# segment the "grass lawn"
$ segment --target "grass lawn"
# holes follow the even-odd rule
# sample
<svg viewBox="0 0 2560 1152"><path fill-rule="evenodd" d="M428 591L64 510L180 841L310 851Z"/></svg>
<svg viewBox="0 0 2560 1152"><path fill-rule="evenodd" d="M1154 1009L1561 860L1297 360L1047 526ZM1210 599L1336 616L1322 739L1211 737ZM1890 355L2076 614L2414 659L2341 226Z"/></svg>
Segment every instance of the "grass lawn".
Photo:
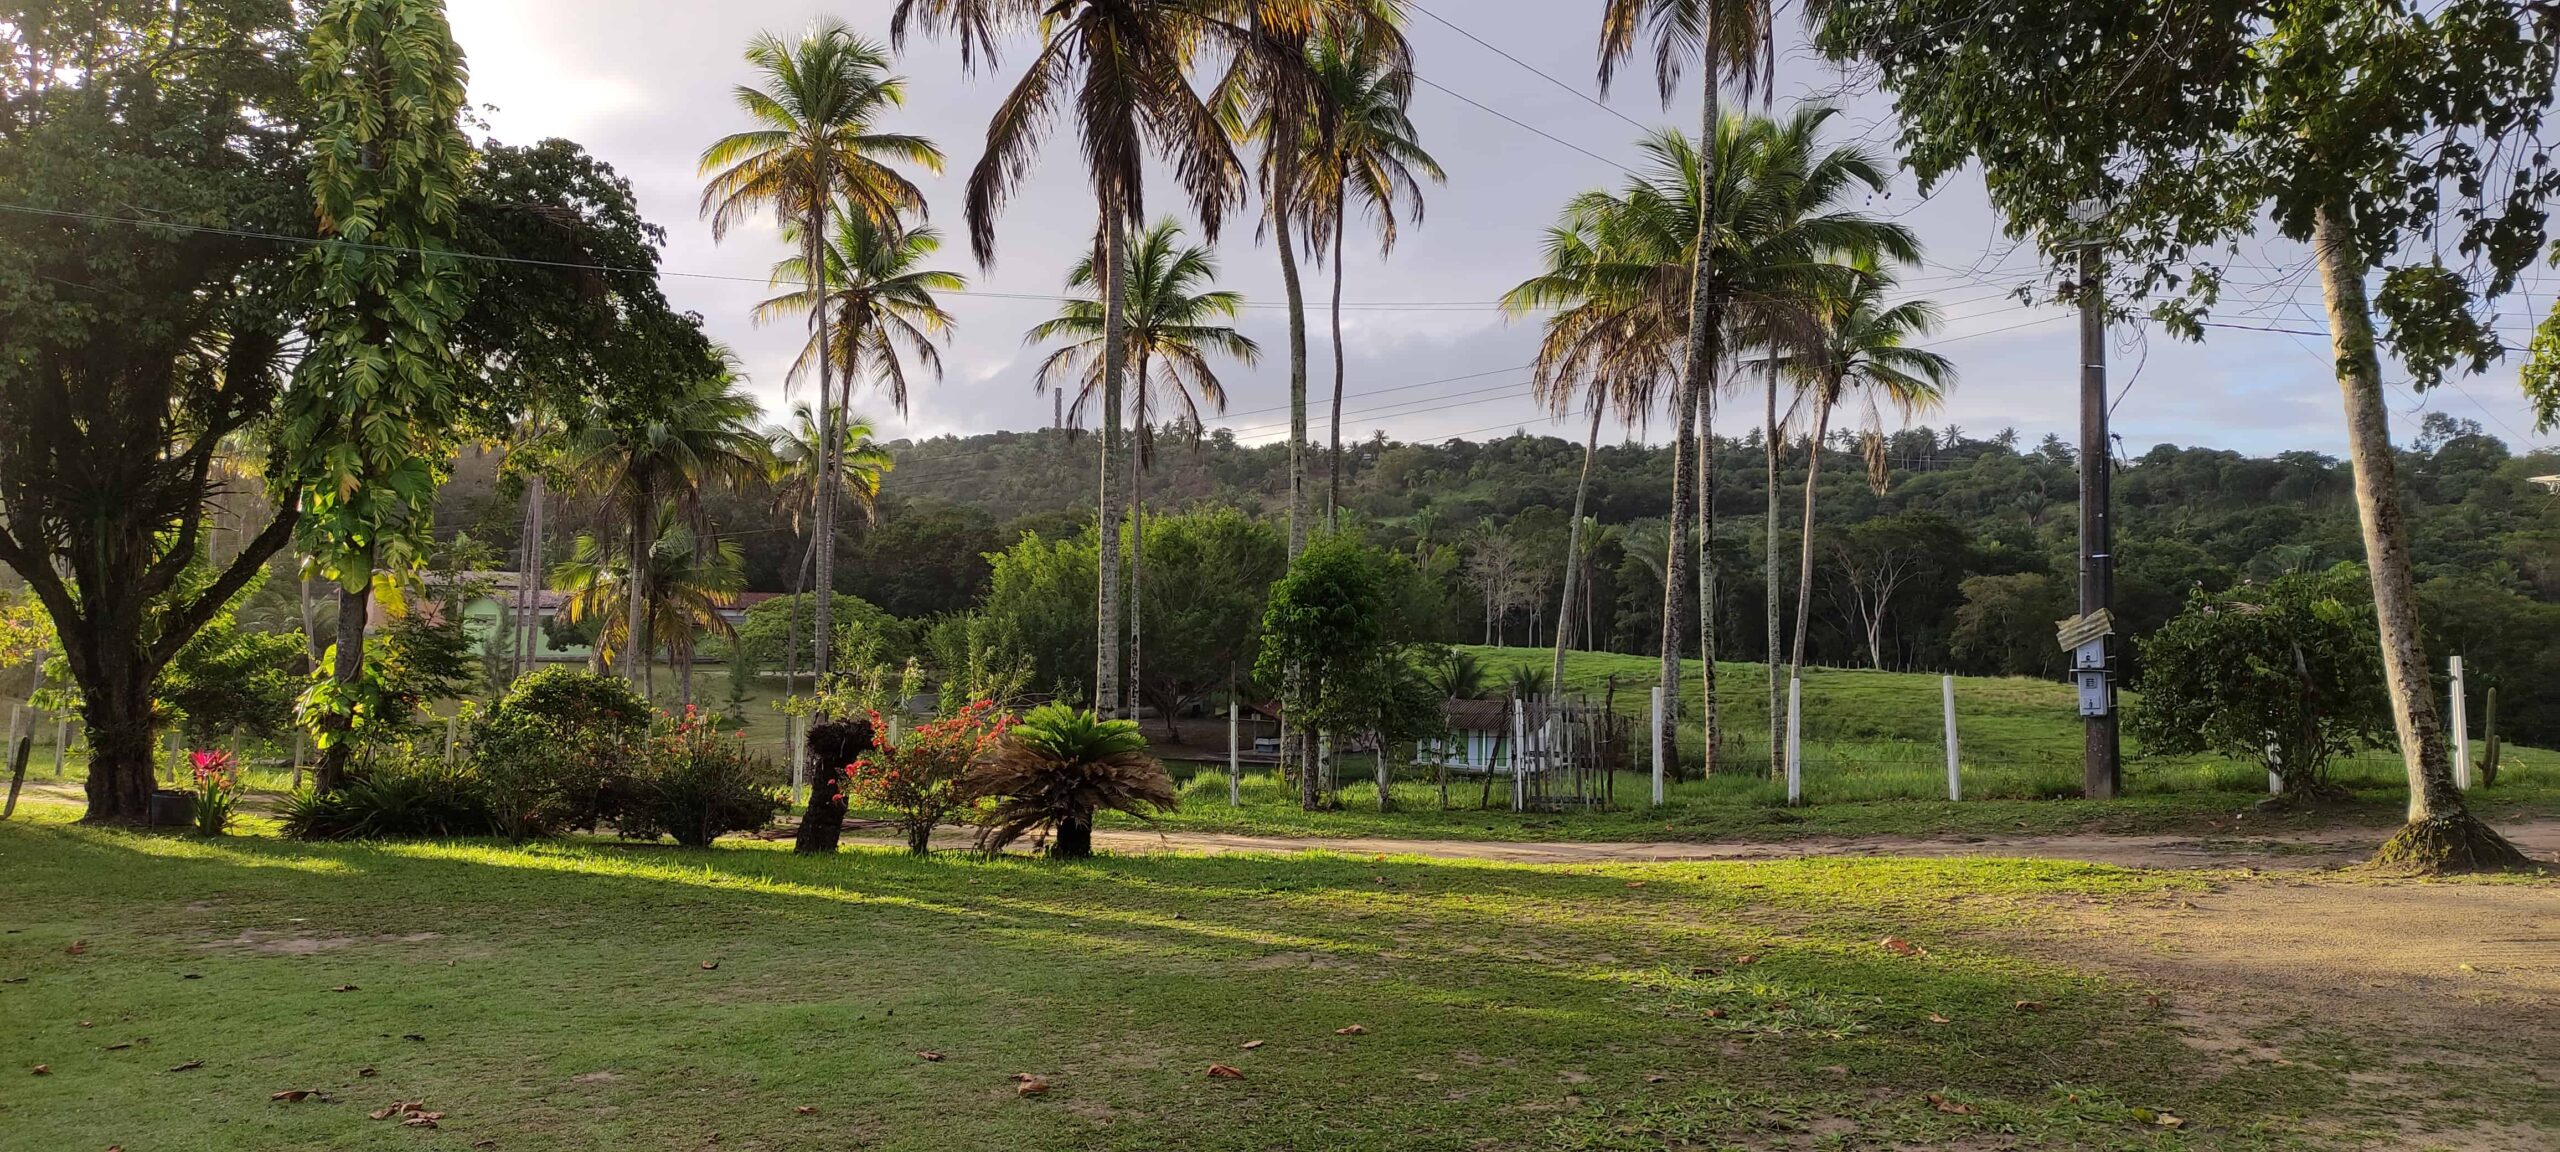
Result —
<svg viewBox="0 0 2560 1152"><path fill-rule="evenodd" d="M2552 1098L2497 1033L2457 1068L2373 1076L2398 1033L2351 1012L2308 1037L2261 1035L2249 1057L2206 1055L2173 1024L2182 1001L2071 957L2093 925L2207 898L2204 878L2061 863L1847 860L1561 869L1345 858L1151 857L1069 865L861 852L810 860L762 844L693 851L606 843L306 845L254 837L210 841L76 828L48 805L0 828L0 1065L0 1146L16 1149L578 1148L1465 1149L1849 1148L2306 1149L2378 1146L2418 1127L2493 1122L2560 1130ZM367 1113L407 1099L444 1114L438 1132L403 1132ZM1016 1073L1042 1077L1048 1093L1018 1095ZM1879 943L1890 934L1927 950L1905 956ZM321 1089L326 1099L271 1100L287 1089Z"/></svg>

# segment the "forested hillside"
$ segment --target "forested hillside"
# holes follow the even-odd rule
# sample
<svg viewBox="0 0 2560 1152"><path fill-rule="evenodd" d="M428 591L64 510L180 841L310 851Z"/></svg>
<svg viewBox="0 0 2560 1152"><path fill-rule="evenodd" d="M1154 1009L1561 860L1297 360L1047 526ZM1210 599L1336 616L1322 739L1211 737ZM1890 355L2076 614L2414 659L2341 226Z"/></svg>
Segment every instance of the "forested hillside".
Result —
<svg viewBox="0 0 2560 1152"><path fill-rule="evenodd" d="M1891 437L1881 486L1846 436L1827 446L1818 501L1811 642L1814 663L1996 674L2058 675L2051 622L2073 611L2077 529L2075 454L2062 442L1919 427ZM2465 655L2479 685L2506 684L2508 723L2525 739L2559 736L2560 646L2560 496L2533 479L2560 472L2560 453L2518 454L2474 425L2435 414L2404 456L2435 653ZM1345 499L1354 522L1375 541L1418 558L1445 592L1440 630L1449 641L1549 644L1581 446L1547 435L1412 445L1375 437L1345 453ZM2158 627L2190 592L2361 559L2347 467L2337 458L2301 451L2268 458L2165 444L2118 459L2119 616L2134 635ZM852 535L839 558L839 587L905 619L971 611L987 594L992 554L1030 532L1055 541L1090 523L1094 439L1046 430L899 443L877 516ZM1642 653L1657 643L1667 449L1621 443L1600 449L1592 477L1588 632L1577 645ZM1764 659L1766 477L1757 435L1718 441L1714 498L1721 657ZM1144 483L1150 509L1172 511L1214 504L1277 516L1285 487L1285 449L1211 434L1194 446L1168 434ZM764 493L706 496L715 529L743 545L751 589L784 590L804 547ZM492 457L465 459L438 518L504 555L513 548L519 510ZM1780 481L1780 580L1792 592L1805 460L1796 448ZM575 507L551 521L556 550L588 517Z"/></svg>

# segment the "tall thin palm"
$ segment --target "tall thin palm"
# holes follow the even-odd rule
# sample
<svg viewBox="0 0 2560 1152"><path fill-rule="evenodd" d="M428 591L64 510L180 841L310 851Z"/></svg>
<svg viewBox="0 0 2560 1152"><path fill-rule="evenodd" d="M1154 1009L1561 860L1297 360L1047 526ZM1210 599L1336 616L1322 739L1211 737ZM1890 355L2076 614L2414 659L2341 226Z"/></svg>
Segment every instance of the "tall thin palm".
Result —
<svg viewBox="0 0 2560 1152"><path fill-rule="evenodd" d="M904 99L904 81L891 73L888 50L858 37L838 19L821 18L796 42L761 33L751 41L744 56L760 77L755 85L735 88L736 103L759 127L724 137L702 152L698 170L709 178L700 204L717 240L740 221L768 211L784 224L796 224L811 305L815 303L831 213L840 207L883 231L895 230L902 213L924 211L923 193L892 165L903 163L939 172L942 154L921 136L879 131L878 121ZM821 443L832 444L839 404L832 386L832 357L818 358ZM819 500L817 535L829 544L817 550L820 587L832 589L835 500ZM819 598L815 664L822 679L830 667L831 598ZM809 308L815 345L834 347L828 308Z"/></svg>
<svg viewBox="0 0 2560 1152"><path fill-rule="evenodd" d="M1604 93L1642 38L1651 40L1659 94L1666 109L1672 103L1689 60L1699 61L1705 74L1699 138L1713 143L1724 121L1720 97L1724 83L1735 83L1747 102L1754 90L1766 92L1773 83L1774 57L1769 50L1772 0L1604 0L1598 75ZM1701 520L1696 547L1701 589L1710 583L1704 564L1709 532L1709 494L1693 490L1692 473L1712 479L1704 457L1692 462L1701 442L1712 453L1716 322L1710 305L1716 250L1707 233L1718 212L1713 204L1695 215L1685 353L1673 405L1679 430L1674 439L1671 557L1666 576L1658 677L1666 700L1678 700L1679 651L1684 633L1682 617L1691 562L1688 523L1693 514ZM1702 690L1712 715L1714 654L1711 641L1701 655L1707 682ZM1656 736L1656 755L1668 764L1674 744L1667 725ZM1701 183L1710 193L1719 185L1718 173L1709 170ZM1701 603L1702 629L1711 628L1712 606ZM1710 731L1705 744L1711 759L1718 742ZM1716 151L1710 146L1705 158L1712 165Z"/></svg>
<svg viewBox="0 0 2560 1152"><path fill-rule="evenodd" d="M1939 407L1956 376L1952 363L1942 355L1913 345L1913 341L1934 331L1940 319L1934 303L1918 300L1888 302L1894 278L1871 258L1859 260L1846 291L1835 293L1816 304L1814 333L1795 363L1813 405L1803 500L1796 623L1790 654L1790 675L1802 667L1813 584L1812 546L1819 466L1832 415L1841 401L1856 397L1865 402L1866 421L1862 437L1872 478L1883 476L1881 409L1890 406L1906 421L1917 413Z"/></svg>
<svg viewBox="0 0 2560 1152"><path fill-rule="evenodd" d="M709 541L671 517L662 517L657 535L646 552L639 598L633 599L632 556L586 534L576 539L571 559L551 572L551 588L570 595L565 609L572 622L593 617L601 622L595 648L605 660L640 650L628 643L631 620L645 620L643 635L664 648L679 677L681 704L693 703L692 667L700 634L730 635L734 632L719 610L734 605L745 585L743 550L735 540Z"/></svg>
<svg viewBox="0 0 2560 1152"><path fill-rule="evenodd" d="M1162 153L1209 239L1243 196L1245 174L1218 121L1190 81L1191 68L1209 51L1233 52L1245 46L1244 0L900 0L892 21L892 40L903 39L911 21L960 39L964 69L994 64L999 34L1035 28L1040 48L988 123L986 150L967 183L966 210L973 252L983 267L994 260L995 218L1028 178L1054 114L1071 106L1097 208L1104 321L1102 457L1096 493L1101 546L1098 566L1096 708L1105 716L1121 715L1118 510L1111 487L1112 459L1120 450L1122 396L1129 359L1123 345L1124 274L1129 231L1144 218L1144 165L1152 150Z"/></svg>
<svg viewBox="0 0 2560 1152"><path fill-rule="evenodd" d="M794 406L792 423L766 432L775 454L776 496L793 532L806 534L815 517L830 459L818 428L819 418L805 401ZM835 490L849 495L868 521L877 521L877 497L896 462L889 450L877 442L873 425L862 416L848 414L842 425L838 451L832 454ZM800 612L796 607L786 616L785 692L797 692ZM795 599L810 587L818 540L809 537L788 589Z"/></svg>
<svg viewBox="0 0 2560 1152"><path fill-rule="evenodd" d="M1211 288L1217 276L1215 257L1209 248L1184 244L1181 228L1168 217L1138 236L1126 268L1123 343L1130 360L1127 371L1136 384L1127 397L1138 442L1128 461L1132 510L1128 680L1133 707L1140 681L1144 565L1143 472L1152 463L1154 433L1163 413L1175 411L1194 436L1203 425L1199 409L1202 402L1223 413L1227 396L1210 358L1221 354L1249 366L1259 361L1260 346L1231 326L1244 302L1239 293ZM1065 343L1042 361L1034 385L1041 390L1077 382L1073 410L1078 421L1104 390L1103 358L1108 344L1105 302L1089 294L1064 302L1059 315L1030 329L1026 344ZM1072 266L1066 281L1071 293L1098 293L1096 270L1089 255Z"/></svg>
<svg viewBox="0 0 2560 1152"><path fill-rule="evenodd" d="M757 304L751 316L760 325L813 314L823 280L829 350L825 358L833 376L846 382L846 393L868 373L877 379L902 417L909 410L909 363L938 380L944 372L938 344L953 332L953 320L934 293L965 291L968 282L960 273L923 267L941 247L942 236L931 227L883 227L857 214L836 219L831 236L821 251L823 277L810 277L806 250L775 264L770 283L792 289ZM792 366L787 380L797 382L818 367L820 342L814 331ZM784 228L785 240L798 241L798 224Z"/></svg>
<svg viewBox="0 0 2560 1152"><path fill-rule="evenodd" d="M1422 180L1445 184L1446 174L1422 146L1408 113L1414 82L1408 55L1376 37L1316 36L1308 45L1308 65L1315 86L1316 108L1310 129L1300 199L1306 206L1304 228L1310 250L1329 251L1332 271L1330 325L1334 370L1328 443L1327 521L1331 523L1341 502L1342 422L1346 367L1342 322L1345 235L1350 231L1349 212L1355 204L1366 211L1377 230L1380 256L1389 255L1398 239L1400 214L1419 226L1424 215Z"/></svg>
<svg viewBox="0 0 2560 1152"><path fill-rule="evenodd" d="M702 490L710 485L740 486L770 475L771 447L756 427L759 407L733 372L681 380L636 403L620 402L589 412L568 435L564 468L583 492L601 498L621 516L627 554L626 569L638 580L638 594L627 598L630 680L647 691L653 688L652 654L655 650L642 608L648 602L651 568L644 555L655 544L661 512L669 508L698 522Z"/></svg>

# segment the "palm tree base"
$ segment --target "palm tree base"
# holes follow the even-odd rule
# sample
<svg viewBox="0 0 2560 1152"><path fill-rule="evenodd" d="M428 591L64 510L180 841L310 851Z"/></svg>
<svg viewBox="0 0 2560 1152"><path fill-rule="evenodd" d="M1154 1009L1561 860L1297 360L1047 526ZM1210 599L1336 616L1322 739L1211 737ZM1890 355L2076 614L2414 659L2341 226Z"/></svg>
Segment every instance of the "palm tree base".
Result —
<svg viewBox="0 0 2560 1152"><path fill-rule="evenodd" d="M2465 809L2408 823L2379 849L2368 865L2376 869L2416 875L2434 875L2544 871L2544 866L2526 856L2520 849Z"/></svg>

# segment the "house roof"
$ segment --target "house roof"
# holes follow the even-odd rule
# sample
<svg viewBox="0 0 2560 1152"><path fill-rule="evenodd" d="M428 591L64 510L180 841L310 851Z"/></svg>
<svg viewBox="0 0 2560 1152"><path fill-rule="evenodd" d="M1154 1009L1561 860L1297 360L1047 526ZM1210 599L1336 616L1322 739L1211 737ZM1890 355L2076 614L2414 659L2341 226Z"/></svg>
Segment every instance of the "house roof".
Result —
<svg viewBox="0 0 2560 1152"><path fill-rule="evenodd" d="M1499 700L1451 699L1444 704L1444 717L1449 728L1455 731L1501 732L1509 729L1508 701Z"/></svg>

